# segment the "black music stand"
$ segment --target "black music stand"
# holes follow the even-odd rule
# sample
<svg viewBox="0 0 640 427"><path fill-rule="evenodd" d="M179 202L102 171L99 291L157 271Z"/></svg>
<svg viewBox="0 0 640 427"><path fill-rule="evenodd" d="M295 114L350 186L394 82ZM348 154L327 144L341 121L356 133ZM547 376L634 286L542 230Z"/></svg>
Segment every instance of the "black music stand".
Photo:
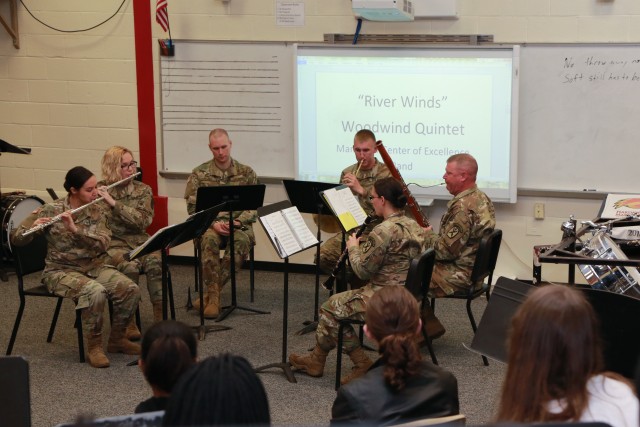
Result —
<svg viewBox="0 0 640 427"><path fill-rule="evenodd" d="M320 192L337 186L340 184L308 181L282 180L283 184L292 205L296 206L301 213L309 213L318 215L317 233L316 238L321 242L320 215L328 215L333 216L333 212L326 206L321 197ZM320 270L320 244L316 248L315 285L314 312L313 320L307 320L303 322L304 327L295 333L301 335L315 331L317 327L319 319L319 308Z"/></svg>
<svg viewBox="0 0 640 427"><path fill-rule="evenodd" d="M143 245L146 246L134 254L127 257L128 260L132 260L155 251L161 251L162 269L162 303L163 319L167 319L167 289L170 278L168 264L168 250L172 247L182 244L190 240L197 239L208 229L210 225L215 219L221 210L226 208L226 204L221 204L201 211L187 218L185 222L166 227L157 232ZM198 328L198 336L200 340L204 339L206 332L219 331L231 329L230 327L222 326L208 327L204 325L203 309L201 305L200 316L200 324ZM175 313L172 312L172 318L175 318ZM202 301L202 292L200 297Z"/></svg>
<svg viewBox="0 0 640 427"><path fill-rule="evenodd" d="M256 368L254 371L258 373L270 368L278 368L282 369L289 382L296 383L295 377L290 365L287 360L287 338L288 316L288 290L289 284L288 280L289 272L289 256L285 255L281 255L281 249L278 241L271 238L269 232L266 233L275 249L277 254L284 260L283 312L282 335L282 347L281 362L273 363ZM259 218L288 208L292 206L291 201L282 201L271 205L263 207L257 209ZM308 249L308 247L298 251L299 252ZM319 242L314 245L319 246ZM261 225L265 226L260 220Z"/></svg>
<svg viewBox="0 0 640 427"><path fill-rule="evenodd" d="M599 321L603 346L605 369L618 373L633 380L637 361L640 354L640 342L634 339L640 332L640 300L626 295L577 285L577 289L583 292L593 307ZM536 287L524 282L500 277L497 282L479 325L471 345L471 349L495 360L507 363L507 343L508 331L511 319L520 305L525 300L527 293Z"/></svg>
<svg viewBox="0 0 640 427"><path fill-rule="evenodd" d="M28 154L31 154L31 148L26 148L18 147L5 141L0 138L0 155L3 153ZM0 267L0 280L7 282L8 278L4 267ZM3 259L7 259L9 255L8 253L4 253ZM2 198L1 189L1 183L0 186L0 203ZM4 252L4 249L1 250Z"/></svg>
<svg viewBox="0 0 640 427"><path fill-rule="evenodd" d="M3 153L29 154L31 154L31 148L26 148L18 147L5 141L1 139L0 140L0 156L2 152Z"/></svg>
<svg viewBox="0 0 640 427"><path fill-rule="evenodd" d="M233 211L255 210L262 206L266 187L263 183L256 185L243 185L200 187L197 191L196 206L196 211L200 211L221 203L227 203L224 209L229 211L229 225L230 233L228 237L228 241L227 248L230 252L231 305L222 308L223 310L215 321L218 322L224 320L235 308L259 314L271 314L265 311L238 305L237 299L235 269L234 242L234 228Z"/></svg>

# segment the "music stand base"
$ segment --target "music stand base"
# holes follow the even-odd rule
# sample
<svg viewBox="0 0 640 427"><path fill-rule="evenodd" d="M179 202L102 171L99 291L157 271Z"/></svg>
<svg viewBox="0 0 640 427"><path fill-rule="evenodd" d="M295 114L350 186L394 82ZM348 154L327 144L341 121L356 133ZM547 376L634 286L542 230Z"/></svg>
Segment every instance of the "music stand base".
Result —
<svg viewBox="0 0 640 427"><path fill-rule="evenodd" d="M306 320L308 321L303 322L304 327L295 333L295 335L304 335L308 333L314 332L317 329L318 323L317 321L312 321Z"/></svg>
<svg viewBox="0 0 640 427"><path fill-rule="evenodd" d="M270 312L242 306L236 305L231 305L229 306L222 307L222 311L216 319L215 322L219 322L225 319L230 313L236 309L243 310L258 314L270 314Z"/></svg>
<svg viewBox="0 0 640 427"><path fill-rule="evenodd" d="M231 327L218 325L199 325L197 326L191 326L192 329L197 332L198 339L202 342L205 338L207 333L212 332L220 332L232 329Z"/></svg>
<svg viewBox="0 0 640 427"><path fill-rule="evenodd" d="M289 363L285 362L279 363L273 363L256 368L253 372L259 373L271 368L277 368L282 369L287 379L291 383L297 383L296 379Z"/></svg>

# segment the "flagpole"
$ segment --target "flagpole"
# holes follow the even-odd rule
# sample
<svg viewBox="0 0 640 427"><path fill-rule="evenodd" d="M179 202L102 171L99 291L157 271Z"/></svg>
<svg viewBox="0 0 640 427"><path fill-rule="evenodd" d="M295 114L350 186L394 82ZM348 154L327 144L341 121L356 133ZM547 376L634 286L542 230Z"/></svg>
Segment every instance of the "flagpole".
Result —
<svg viewBox="0 0 640 427"><path fill-rule="evenodd" d="M173 46L172 38L170 28L170 24L168 10L168 2L166 7L167 13L167 28L169 36L169 45L172 46Z"/></svg>

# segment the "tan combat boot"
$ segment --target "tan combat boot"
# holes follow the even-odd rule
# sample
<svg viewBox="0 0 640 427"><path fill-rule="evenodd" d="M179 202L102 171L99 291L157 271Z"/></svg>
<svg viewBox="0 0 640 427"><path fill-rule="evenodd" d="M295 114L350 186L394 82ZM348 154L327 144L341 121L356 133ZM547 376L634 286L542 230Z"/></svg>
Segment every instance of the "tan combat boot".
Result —
<svg viewBox="0 0 640 427"><path fill-rule="evenodd" d="M328 352L323 350L317 343L312 352L307 355L301 355L291 354L289 357L289 361L292 366L297 369L304 372L313 377L322 377Z"/></svg>
<svg viewBox="0 0 640 427"><path fill-rule="evenodd" d="M141 333L138 328L135 321L135 317L136 316L132 317L126 328L125 333L126 338L131 341L137 341L141 339Z"/></svg>
<svg viewBox="0 0 640 427"><path fill-rule="evenodd" d="M199 292L198 294L197 292L196 297L193 303L193 307L198 313L200 309L200 303ZM203 296L204 306L205 306L205 308L208 303L208 294L205 293Z"/></svg>
<svg viewBox="0 0 640 427"><path fill-rule="evenodd" d="M204 310L204 317L208 319L216 319L219 315L220 307L221 290L219 286L215 284L208 287L208 294L207 303Z"/></svg>
<svg viewBox="0 0 640 427"><path fill-rule="evenodd" d="M104 352L102 344L102 334L91 334L86 337L87 345L86 357L89 363L92 367L99 368L105 368L110 366L110 362Z"/></svg>
<svg viewBox="0 0 640 427"><path fill-rule="evenodd" d="M373 362L365 353L362 347L357 347L348 354L354 365L350 374L344 377L342 377L340 381L342 385L346 384L351 381L364 375L373 364Z"/></svg>
<svg viewBox="0 0 640 427"><path fill-rule="evenodd" d="M434 313L430 306L426 305L421 312L421 316L424 330L427 336L432 340L439 338L444 335L445 331L444 327Z"/></svg>
<svg viewBox="0 0 640 427"><path fill-rule="evenodd" d="M152 303L153 307L153 314L154 324L163 320L163 312L162 301L156 301Z"/></svg>
<svg viewBox="0 0 640 427"><path fill-rule="evenodd" d="M108 352L113 353L122 353L130 355L139 355L141 352L141 348L139 344L132 342L126 338L124 328L113 325L109 339L107 349Z"/></svg>

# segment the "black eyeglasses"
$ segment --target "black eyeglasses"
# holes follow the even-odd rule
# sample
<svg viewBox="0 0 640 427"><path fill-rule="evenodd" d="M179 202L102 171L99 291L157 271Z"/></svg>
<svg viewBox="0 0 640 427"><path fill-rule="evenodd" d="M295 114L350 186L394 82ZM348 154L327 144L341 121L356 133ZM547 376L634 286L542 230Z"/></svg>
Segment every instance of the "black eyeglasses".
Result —
<svg viewBox="0 0 640 427"><path fill-rule="evenodd" d="M130 167L135 169L137 166L138 162L136 161L132 161L129 163L124 163L120 165L122 169L126 169L130 168Z"/></svg>
<svg viewBox="0 0 640 427"><path fill-rule="evenodd" d="M375 196L369 195L368 197L370 201L371 201L376 198L381 198L381 196Z"/></svg>

